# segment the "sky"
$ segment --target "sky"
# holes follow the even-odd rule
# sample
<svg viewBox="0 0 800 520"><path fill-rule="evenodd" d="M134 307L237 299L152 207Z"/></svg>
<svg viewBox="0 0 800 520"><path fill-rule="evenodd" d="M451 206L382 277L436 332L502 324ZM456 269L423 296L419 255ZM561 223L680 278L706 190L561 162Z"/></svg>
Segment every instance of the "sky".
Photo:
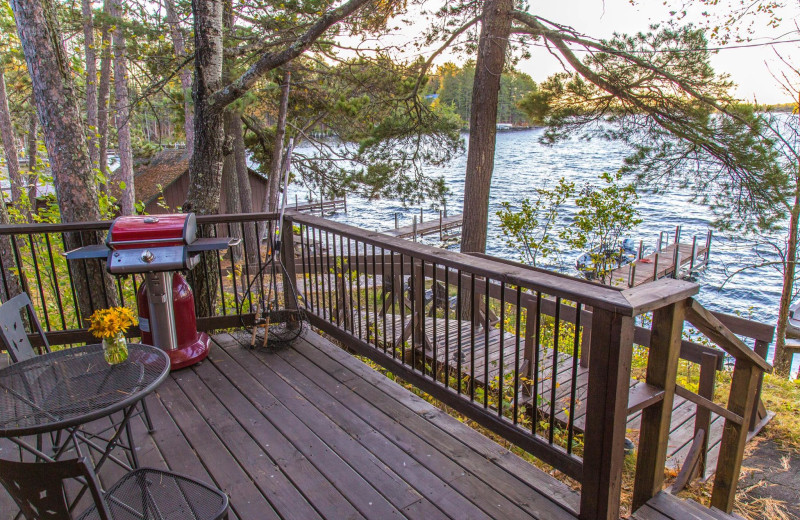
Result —
<svg viewBox="0 0 800 520"><path fill-rule="evenodd" d="M587 35L599 38L609 37L615 32L633 33L647 30L649 25L670 19L670 10L677 8L680 3L673 0L669 2L642 0L633 5L627 0L573 0L543 1L531 0L531 12L553 21L567 24ZM744 100L765 103L777 103L790 102L792 98L773 76L773 72L779 75L789 69L776 54L773 48L791 63L791 58L800 58L800 42L767 46L722 49L712 56L712 64L717 72L726 72L737 85L735 93ZM783 12L784 20L780 27L772 29L767 26L765 17L752 17L754 32L750 37L752 41L739 43L731 42L728 46L768 43L777 39L792 40L800 37L794 21L798 14L795 8L793 13L787 9ZM561 70L561 65L544 49L536 48L532 59L521 63L518 68L539 80ZM691 3L683 20L703 25L706 19L698 2ZM723 0L716 12L724 12ZM707 9L709 13L715 14L713 8ZM710 47L720 46L712 41ZM740 26L750 23L745 21Z"/></svg>
<svg viewBox="0 0 800 520"><path fill-rule="evenodd" d="M768 28L766 16L746 17L738 26L742 28L751 22L754 32L748 36L752 41L727 43L727 47L757 44L761 46L723 49L712 56L712 64L717 72L729 74L736 87L734 93L745 101L773 104L791 102L794 96L788 93L774 77L785 74L795 81L795 90L800 86L800 76L792 72L776 53L776 49L788 63L800 58L800 42L766 45L775 41L800 39L800 6L795 0L786 0L792 7L781 10L783 21L778 28ZM609 38L614 32L633 33L647 30L651 24L675 19L670 15L670 10L687 11L680 23L707 24L709 19L701 14L705 7L698 0L637 0L634 5L628 0L529 0L529 12L555 22L568 25L589 36L597 38ZM520 62L517 68L529 74L537 81L542 81L550 75L563 70L562 65L543 48L534 46L531 58ZM726 7L750 0L720 0L718 7L705 8L720 21L718 14L726 12ZM444 53L434 63L439 64L449 61L462 62L465 58ZM720 43L711 41L710 47L720 47ZM413 25L421 30L422 25L419 21Z"/></svg>

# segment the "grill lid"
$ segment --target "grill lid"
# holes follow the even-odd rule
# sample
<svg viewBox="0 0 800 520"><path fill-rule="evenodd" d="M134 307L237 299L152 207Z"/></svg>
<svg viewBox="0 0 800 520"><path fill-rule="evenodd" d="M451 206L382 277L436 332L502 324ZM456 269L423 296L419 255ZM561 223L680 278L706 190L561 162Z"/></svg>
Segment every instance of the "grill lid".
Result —
<svg viewBox="0 0 800 520"><path fill-rule="evenodd" d="M115 219L109 231L106 243L112 250L131 249L139 249L147 247L157 247L180 246L191 244L196 240L197 230L195 213L180 214L153 215L143 216L123 216Z"/></svg>

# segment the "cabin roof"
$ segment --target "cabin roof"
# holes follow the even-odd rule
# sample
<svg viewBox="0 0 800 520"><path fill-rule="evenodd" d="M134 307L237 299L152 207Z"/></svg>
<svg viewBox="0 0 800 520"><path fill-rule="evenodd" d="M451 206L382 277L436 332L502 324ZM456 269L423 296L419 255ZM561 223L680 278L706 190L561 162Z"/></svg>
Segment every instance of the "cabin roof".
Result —
<svg viewBox="0 0 800 520"><path fill-rule="evenodd" d="M157 199L159 195L183 175L188 173L190 156L185 149L166 149L157 153L150 158L138 161L134 166L134 174L135 196L137 201L141 201L146 205ZM248 173L266 182L266 177L248 166ZM113 186L112 192L115 196L119 196L119 186Z"/></svg>
<svg viewBox="0 0 800 520"><path fill-rule="evenodd" d="M134 168L134 180L136 199L148 204L159 196L161 192L173 183L182 175L188 172L189 164L189 155L185 149L166 149L156 154L146 162L142 162Z"/></svg>

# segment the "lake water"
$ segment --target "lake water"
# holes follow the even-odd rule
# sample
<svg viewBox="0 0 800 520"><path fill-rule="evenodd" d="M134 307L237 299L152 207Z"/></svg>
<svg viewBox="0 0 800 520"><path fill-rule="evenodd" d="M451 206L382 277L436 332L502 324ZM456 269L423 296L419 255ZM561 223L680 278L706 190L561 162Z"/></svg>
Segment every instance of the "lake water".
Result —
<svg viewBox="0 0 800 520"><path fill-rule="evenodd" d="M623 145L602 140L584 141L573 140L551 148L538 143L542 129L498 132L494 172L490 195L490 208L487 253L506 258L519 260L517 253L506 245L496 214L502 201L509 201L512 206L531 194L531 187L553 188L562 175L579 186L588 182L599 183L598 176L604 172L615 172L621 167L627 150ZM756 241L715 232L713 236L709 267L695 278L701 286L699 301L709 309L738 314L767 323L776 323L782 279L778 271L768 267L746 271L726 281L729 273L760 261ZM663 194L641 193L638 207L642 222L629 236L638 242L643 239L645 247L655 247L660 230L674 232L676 226L682 226L682 242L691 242L692 235L698 235L698 244L703 243L713 217L708 208L691 201L691 193L673 187ZM394 214L399 213L400 226L411 224L414 215L419 215L419 206L406 208L396 200L370 200L348 195L348 213L336 213L327 218L372 230L382 230L394 227ZM461 213L466 160L465 153L445 167L427 169L427 175L443 176L451 193L447 200L448 213ZM579 251L572 251L562 245L562 270L577 275L574 264ZM570 203L564 209L560 227L568 226L576 207ZM307 188L293 185L289 193L292 202L296 193L302 202L307 196ZM425 220L438 219L438 211L426 207ZM438 241L438 237L431 237L430 243Z"/></svg>

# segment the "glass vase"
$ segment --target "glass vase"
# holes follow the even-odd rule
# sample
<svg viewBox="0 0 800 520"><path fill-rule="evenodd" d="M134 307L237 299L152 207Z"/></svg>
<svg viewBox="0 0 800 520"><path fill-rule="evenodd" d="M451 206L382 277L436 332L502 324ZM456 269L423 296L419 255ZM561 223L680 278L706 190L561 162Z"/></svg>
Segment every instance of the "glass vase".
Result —
<svg viewBox="0 0 800 520"><path fill-rule="evenodd" d="M113 365L121 363L127 360L128 356L128 352L127 341L122 333L119 333L114 336L106 338L103 338L102 342L105 360L110 364Z"/></svg>

